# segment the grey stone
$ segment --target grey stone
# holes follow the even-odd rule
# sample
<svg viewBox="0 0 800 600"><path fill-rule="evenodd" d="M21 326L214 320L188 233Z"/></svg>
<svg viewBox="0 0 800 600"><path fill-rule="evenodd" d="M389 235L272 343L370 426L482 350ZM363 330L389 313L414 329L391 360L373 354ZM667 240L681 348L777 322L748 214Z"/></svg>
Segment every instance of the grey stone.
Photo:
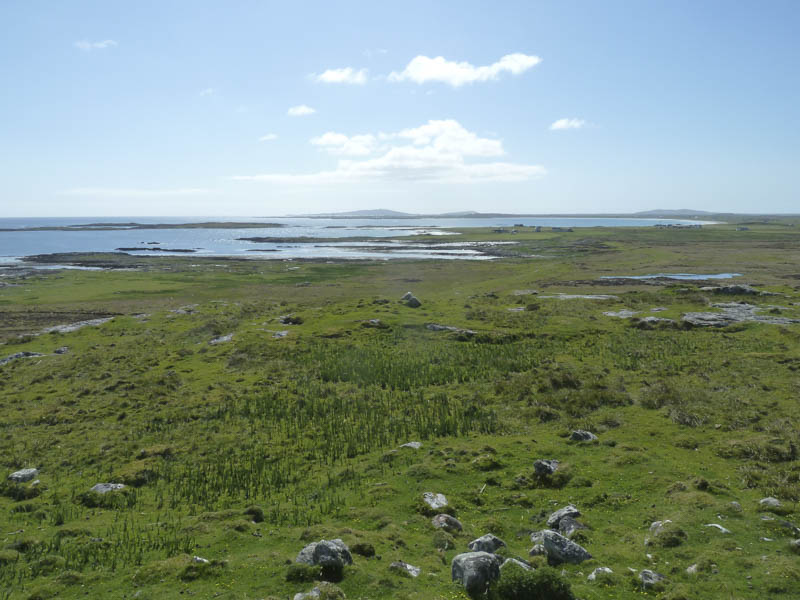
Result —
<svg viewBox="0 0 800 600"><path fill-rule="evenodd" d="M502 558L493 554L485 552L470 552L456 555L452 561L451 574L452 580L461 583L469 594L474 595L485 593L490 583L500 578L500 566L503 562Z"/></svg>
<svg viewBox="0 0 800 600"><path fill-rule="evenodd" d="M531 549L529 552L530 557L531 556L535 556L546 555L546 551L543 544L535 544Z"/></svg>
<svg viewBox="0 0 800 600"><path fill-rule="evenodd" d="M586 549L558 533L551 530L543 530L541 533L542 544L544 547L549 562L553 564L568 563L578 564L593 557Z"/></svg>
<svg viewBox="0 0 800 600"><path fill-rule="evenodd" d="M553 474L557 469L560 461L553 459L539 459L534 462L534 470L537 475L541 476Z"/></svg>
<svg viewBox="0 0 800 600"><path fill-rule="evenodd" d="M656 521L652 522L649 528L649 532L657 536L663 531L666 525L667 525L673 522L668 519L661 521Z"/></svg>
<svg viewBox="0 0 800 600"><path fill-rule="evenodd" d="M123 489L126 487L124 484L118 483L98 483L93 486L90 491L100 494L104 494L109 492L116 491Z"/></svg>
<svg viewBox="0 0 800 600"><path fill-rule="evenodd" d="M608 575L613 574L612 568L604 567L598 567L591 572L587 578L590 581L595 581L599 575L608 574Z"/></svg>
<svg viewBox="0 0 800 600"><path fill-rule="evenodd" d="M423 501L429 506L434 509L439 509L444 508L448 506L448 502L445 496L441 493L425 492L423 495Z"/></svg>
<svg viewBox="0 0 800 600"><path fill-rule="evenodd" d="M553 529L558 528L560 521L565 517L576 517L581 516L580 511L573 505L568 505L554 512L548 517L547 522L548 528Z"/></svg>
<svg viewBox="0 0 800 600"><path fill-rule="evenodd" d="M463 334L468 336L475 335L476 332L472 330L459 328L454 326L450 326L433 323L426 324L426 329L433 331L446 331Z"/></svg>
<svg viewBox="0 0 800 600"><path fill-rule="evenodd" d="M412 292L409 291L401 297L402 302L403 301L407 301L413 297L413 296Z"/></svg>
<svg viewBox="0 0 800 600"><path fill-rule="evenodd" d="M412 441L403 444L399 446L400 448L419 449L423 446L422 445L421 442L416 441Z"/></svg>
<svg viewBox="0 0 800 600"><path fill-rule="evenodd" d="M501 547L507 546L504 541L492 534L486 534L472 541L468 545L469 549L475 552L483 552L494 553Z"/></svg>
<svg viewBox="0 0 800 600"><path fill-rule="evenodd" d="M440 528L451 533L462 531L463 527L460 521L451 515L445 514L439 514L432 518L432 525L436 528Z"/></svg>
<svg viewBox="0 0 800 600"><path fill-rule="evenodd" d="M55 350L54 351L55 354L64 354L68 352L69 348L67 346L63 346L61 347L60 347Z"/></svg>
<svg viewBox="0 0 800 600"><path fill-rule="evenodd" d="M8 479L14 482L19 483L27 482L33 480L39 473L38 469L34 468L27 468L11 473L8 477Z"/></svg>
<svg viewBox="0 0 800 600"><path fill-rule="evenodd" d="M587 527L570 516L566 516L561 518L558 524L558 528L559 532L566 537L571 537L577 530L587 529Z"/></svg>
<svg viewBox="0 0 800 600"><path fill-rule="evenodd" d="M314 542L305 546L298 554L294 562L312 565L327 566L339 566L350 565L353 563L352 556L348 548L341 539L327 540L322 539L318 542Z"/></svg>
<svg viewBox="0 0 800 600"><path fill-rule="evenodd" d="M501 566L501 570L503 569L508 565L515 565L527 571L531 571L535 569L530 564L523 560L511 557L506 559Z"/></svg>
<svg viewBox="0 0 800 600"><path fill-rule="evenodd" d="M780 508L782 505L780 501L776 498L772 497L765 497L760 500L759 504L762 508L769 509L773 509Z"/></svg>
<svg viewBox="0 0 800 600"><path fill-rule="evenodd" d="M391 571L396 572L404 576L409 576L413 578L418 577L421 573L421 568L413 566L403 561L395 561L390 564L389 568Z"/></svg>
<svg viewBox="0 0 800 600"><path fill-rule="evenodd" d="M638 314L638 311L634 311L627 309L622 309L616 312L612 311L608 311L602 312L606 316L624 319L630 318Z"/></svg>
<svg viewBox="0 0 800 600"><path fill-rule="evenodd" d="M594 441L598 439L596 435L591 432L583 430L576 430L571 433L570 439L574 441L585 442Z"/></svg>
<svg viewBox="0 0 800 600"><path fill-rule="evenodd" d="M654 571L645 569L639 573L639 578L641 582L642 588L647 589L652 587L660 582L665 581L665 577L662 575Z"/></svg>
<svg viewBox="0 0 800 600"><path fill-rule="evenodd" d="M729 534L732 532L726 528L721 525L714 523L710 523L712 524L707 524L703 527L714 528L718 529L721 533L725 534Z"/></svg>
<svg viewBox="0 0 800 600"><path fill-rule="evenodd" d="M87 326L98 326L110 321L114 318L112 317L105 318L101 318L89 320L68 324L51 327L42 331L45 333L51 333L55 332L60 333L70 333Z"/></svg>
<svg viewBox="0 0 800 600"><path fill-rule="evenodd" d="M226 343L231 341L233 337L233 333L230 333L213 339L208 342L212 345L215 345L223 343Z"/></svg>
<svg viewBox="0 0 800 600"><path fill-rule="evenodd" d="M11 355L7 357L0 360L0 366L4 365L18 359L44 356L43 354L34 352L23 351Z"/></svg>
<svg viewBox="0 0 800 600"><path fill-rule="evenodd" d="M731 501L729 504L730 508L735 512L742 512L742 507L740 503L736 501Z"/></svg>
<svg viewBox="0 0 800 600"><path fill-rule="evenodd" d="M407 300L405 305L411 308L417 308L421 306L421 302L417 297L413 296Z"/></svg>

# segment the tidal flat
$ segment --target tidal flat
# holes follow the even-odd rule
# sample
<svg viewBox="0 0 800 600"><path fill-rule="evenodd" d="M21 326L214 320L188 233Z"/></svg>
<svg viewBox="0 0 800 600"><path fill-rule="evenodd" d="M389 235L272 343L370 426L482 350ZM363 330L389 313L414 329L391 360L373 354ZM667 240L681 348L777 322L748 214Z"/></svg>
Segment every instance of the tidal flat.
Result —
<svg viewBox="0 0 800 600"><path fill-rule="evenodd" d="M292 598L329 579L350 600L469 598L462 584L451 581L452 562L480 537L500 558L517 558L554 577L580 599L796 598L800 592L800 405L800 227L788 218L750 224L746 232L726 223L697 229L589 228L566 232L459 230L459 243L473 242L492 260L281 260L87 253L36 257L35 262L103 269L16 269L0 285L0 361L0 415L0 599L68 598ZM304 546L341 538L353 561L335 573L294 563ZM547 529L557 529L592 556L577 563L561 562L547 549ZM633 279L647 274L739 274L731 279ZM763 320L721 322L691 314L758 314ZM512 564L489 589L491 598L503 598L499 584ZM441 236L416 236L414 243L441 244ZM664 579L650 584L642 571L658 572ZM5 477L32 468L18 483Z"/></svg>

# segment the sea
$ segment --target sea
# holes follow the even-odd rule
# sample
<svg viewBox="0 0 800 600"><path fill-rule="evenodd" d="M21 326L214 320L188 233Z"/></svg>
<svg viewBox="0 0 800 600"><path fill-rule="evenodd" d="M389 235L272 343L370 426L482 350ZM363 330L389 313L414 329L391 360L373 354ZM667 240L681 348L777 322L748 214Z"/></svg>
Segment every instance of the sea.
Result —
<svg viewBox="0 0 800 600"><path fill-rule="evenodd" d="M0 231L0 264L11 265L20 263L24 257L39 254L78 252L113 252L120 248L142 248L128 253L152 256L210 256L269 259L422 259L426 258L483 260L491 258L471 244L458 241L458 234L450 229L481 227L512 229L516 226L551 228L620 227L692 224L704 222L677 219L532 217L488 217L458 218L430 217L396 219L277 217L73 217L69 218L0 218L0 229L16 229L20 231ZM131 229L129 224L176 224L202 222L265 223L264 228ZM21 231L32 227L64 227L86 225L95 223L114 224L114 229L63 231ZM256 243L239 239L252 237L291 238L319 238L320 241ZM437 235L442 237L442 243L422 244L414 241L418 235ZM343 238L370 237L370 241L354 242ZM326 240L320 238L342 238L342 242ZM169 251L177 249L194 251L190 253ZM148 250L158 247L164 251Z"/></svg>

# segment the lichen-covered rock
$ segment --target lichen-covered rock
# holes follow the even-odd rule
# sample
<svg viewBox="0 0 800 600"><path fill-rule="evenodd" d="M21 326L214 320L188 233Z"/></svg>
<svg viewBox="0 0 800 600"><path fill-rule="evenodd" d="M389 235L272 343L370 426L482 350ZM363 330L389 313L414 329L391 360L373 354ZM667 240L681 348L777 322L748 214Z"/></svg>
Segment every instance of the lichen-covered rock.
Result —
<svg viewBox="0 0 800 600"><path fill-rule="evenodd" d="M9 480L18 483L22 483L30 481L34 479L39 473L38 469L34 468L27 468L11 473L8 477Z"/></svg>
<svg viewBox="0 0 800 600"><path fill-rule="evenodd" d="M295 562L313 565L339 567L353 564L352 556L347 546L341 539L327 540L323 540L309 544L301 550L296 558Z"/></svg>
<svg viewBox="0 0 800 600"><path fill-rule="evenodd" d="M571 433L570 438L573 441L584 442L588 442L597 440L599 438L593 433L588 431L582 430L576 430Z"/></svg>
<svg viewBox="0 0 800 600"><path fill-rule="evenodd" d="M647 589L651 588L664 581L665 581L665 577L662 575L654 571L645 569L647 570L642 570L639 574L639 578L643 589Z"/></svg>
<svg viewBox="0 0 800 600"><path fill-rule="evenodd" d="M542 476L549 475L553 474L557 470L559 465L559 461L554 459L539 459L534 462L534 471L536 475Z"/></svg>
<svg viewBox="0 0 800 600"><path fill-rule="evenodd" d="M448 502L446 497L442 493L425 492L423 495L423 502L431 508L434 509L439 509L444 508L448 506Z"/></svg>
<svg viewBox="0 0 800 600"><path fill-rule="evenodd" d="M566 517L577 517L581 515L580 511L573 505L568 505L554 512L548 517L547 522L548 528L553 529L558 527L561 520Z"/></svg>
<svg viewBox="0 0 800 600"><path fill-rule="evenodd" d="M451 515L441 513L432 518L432 524L435 528L444 530L450 533L453 533L462 531L463 527L460 521Z"/></svg>
<svg viewBox="0 0 800 600"><path fill-rule="evenodd" d="M416 578L421 574L421 568L413 566L403 561L395 561L390 564L389 570L402 576Z"/></svg>
<svg viewBox="0 0 800 600"><path fill-rule="evenodd" d="M593 557L585 548L554 531L550 530L544 530L531 535L532 541L536 542L540 541L545 551L549 563L554 564L569 563L578 564Z"/></svg>
<svg viewBox="0 0 800 600"><path fill-rule="evenodd" d="M485 552L470 552L457 555L453 558L451 571L452 581L456 581L462 584L468 593L476 595L485 593L490 583L500 578L500 566L504 561L500 556Z"/></svg>
<svg viewBox="0 0 800 600"><path fill-rule="evenodd" d="M468 543L468 548L474 552L483 552L494 553L501 547L506 546L505 542L492 534L487 534Z"/></svg>
<svg viewBox="0 0 800 600"><path fill-rule="evenodd" d="M100 494L105 494L109 492L116 491L120 490L125 488L125 485L120 483L99 483L94 485L91 489L91 491Z"/></svg>

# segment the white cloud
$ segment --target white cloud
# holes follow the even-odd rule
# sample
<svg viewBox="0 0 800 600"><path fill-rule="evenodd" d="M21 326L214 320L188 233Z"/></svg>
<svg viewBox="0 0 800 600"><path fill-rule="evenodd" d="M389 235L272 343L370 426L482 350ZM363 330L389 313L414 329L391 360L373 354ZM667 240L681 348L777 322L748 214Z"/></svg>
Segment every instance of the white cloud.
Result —
<svg viewBox="0 0 800 600"><path fill-rule="evenodd" d="M233 176L234 180L310 185L344 183L358 183L368 181L466 183L523 181L542 176L547 172L542 166L501 162L475 162L468 160L502 156L505 152L500 140L482 138L466 129L455 120L432 120L419 127L407 129L394 133L365 134L353 136L330 132L311 140L311 144L325 149L333 154L343 156L361 156L363 159L339 158L335 169L307 174L270 173L266 174Z"/></svg>
<svg viewBox="0 0 800 600"><path fill-rule="evenodd" d="M204 89L199 92L199 96L208 96L213 95L216 93L216 89L214 88L209 87Z"/></svg>
<svg viewBox="0 0 800 600"><path fill-rule="evenodd" d="M370 154L376 149L377 139L373 134L357 135L349 137L343 134L332 132L327 132L321 136L315 137L310 140L311 144L323 148L331 154L335 155L350 156L365 156Z"/></svg>
<svg viewBox="0 0 800 600"><path fill-rule="evenodd" d="M585 120L574 118L563 118L556 121L550 125L549 130L557 130L580 129L586 124Z"/></svg>
<svg viewBox="0 0 800 600"><path fill-rule="evenodd" d="M269 133L265 135L260 137L258 141L260 142L271 141L278 139L278 135L274 133Z"/></svg>
<svg viewBox="0 0 800 600"><path fill-rule="evenodd" d="M74 42L74 47L82 50L89 51L97 49L105 49L111 47L115 47L119 44L114 40L108 39L103 41L91 42L87 40L82 40Z"/></svg>
<svg viewBox="0 0 800 600"><path fill-rule="evenodd" d="M312 74L311 76L316 82L327 83L334 83L355 84L362 85L366 83L367 79L367 69L356 70L351 67L345 67L336 69L329 69L318 75Z"/></svg>
<svg viewBox="0 0 800 600"><path fill-rule="evenodd" d="M474 66L467 62L460 62L450 61L441 56L434 58L420 55L411 60L402 72L392 72L388 77L389 81L412 81L419 84L430 82L442 82L457 87L467 84L497 79L504 72L508 72L514 75L518 75L540 63L541 59L537 56L514 53L502 57L499 61L487 66Z"/></svg>
<svg viewBox="0 0 800 600"><path fill-rule="evenodd" d="M304 116L314 114L316 110L306 105L297 105L299 106L294 106L288 109L287 114L294 117L300 116Z"/></svg>
<svg viewBox="0 0 800 600"><path fill-rule="evenodd" d="M74 188L61 192L62 195L79 196L131 197L139 198L150 197L188 196L206 194L210 192L210 190L198 188L156 189L114 188L104 188L89 187L85 188Z"/></svg>

